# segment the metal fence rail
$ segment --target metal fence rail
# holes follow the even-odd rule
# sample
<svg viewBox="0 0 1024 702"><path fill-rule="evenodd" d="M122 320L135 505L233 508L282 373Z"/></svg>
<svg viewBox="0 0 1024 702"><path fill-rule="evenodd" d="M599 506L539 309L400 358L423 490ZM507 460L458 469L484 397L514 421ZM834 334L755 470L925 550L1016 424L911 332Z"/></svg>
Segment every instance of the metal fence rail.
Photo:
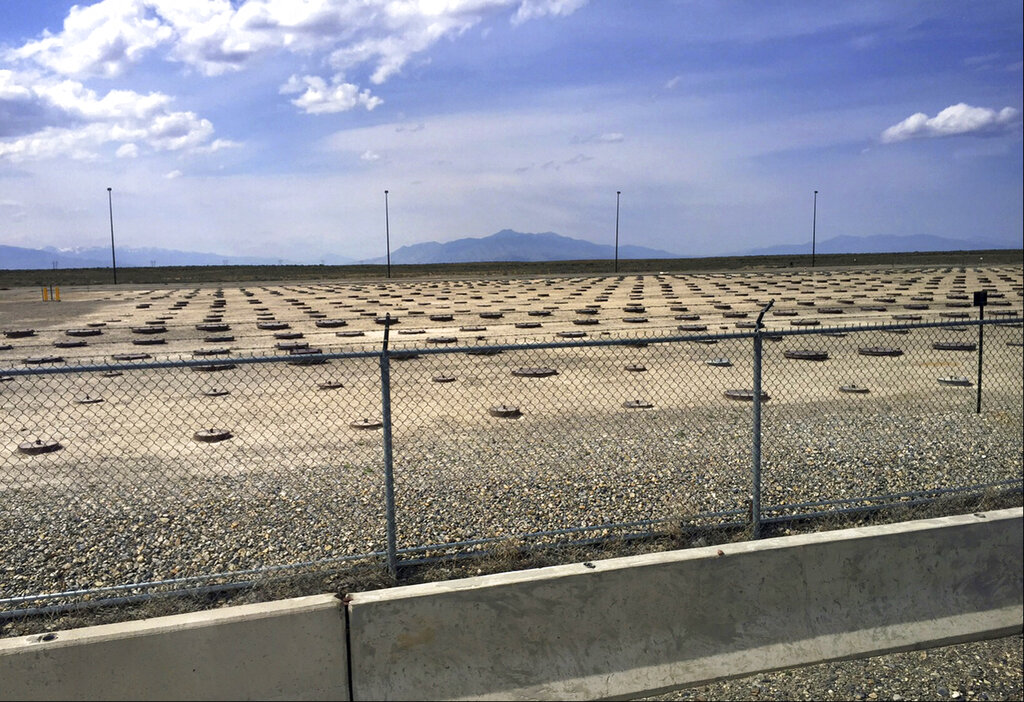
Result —
<svg viewBox="0 0 1024 702"><path fill-rule="evenodd" d="M758 525L886 503L914 504L945 494L1020 487L1023 468L1021 318L986 320L740 332L456 346L444 339L352 352L20 367L0 370L0 429L5 441L0 466L0 613L140 596L152 591L221 586L339 568L358 559L382 559L396 576L400 565L478 551L507 541L522 546L648 534L696 523Z"/></svg>

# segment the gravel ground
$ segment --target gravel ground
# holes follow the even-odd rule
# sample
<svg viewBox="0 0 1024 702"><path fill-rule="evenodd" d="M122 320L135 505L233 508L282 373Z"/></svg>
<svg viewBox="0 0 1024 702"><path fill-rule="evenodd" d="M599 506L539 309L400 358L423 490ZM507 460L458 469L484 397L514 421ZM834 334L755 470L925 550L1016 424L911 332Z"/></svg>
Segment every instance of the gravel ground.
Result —
<svg viewBox="0 0 1024 702"><path fill-rule="evenodd" d="M1021 700L1024 694L1024 638L1020 634L1009 637L847 661L820 664L797 669L755 675L686 689L647 699L654 700L913 700Z"/></svg>
<svg viewBox="0 0 1024 702"><path fill-rule="evenodd" d="M331 441L281 467L282 448L222 444L209 449L187 441L169 457L144 451L131 466L114 460L91 462L69 455L43 467L67 478L53 487L8 489L0 519L0 568L6 597L238 571L378 551L384 547L384 512L377 440L341 451L351 462L328 461ZM585 526L664 519L701 523L694 515L724 510L745 510L750 474L748 408L700 409L700 425L688 429L692 414L672 412L495 421L490 427L446 422L439 428L396 436L395 498L399 548ZM762 473L765 506L984 483L1020 477L1022 449L1021 411L974 414L947 412L879 420L872 413L822 417L810 408L786 408L789 432L772 436ZM603 427L601 432L579 433L579 424ZM218 468L206 472L207 460Z"/></svg>

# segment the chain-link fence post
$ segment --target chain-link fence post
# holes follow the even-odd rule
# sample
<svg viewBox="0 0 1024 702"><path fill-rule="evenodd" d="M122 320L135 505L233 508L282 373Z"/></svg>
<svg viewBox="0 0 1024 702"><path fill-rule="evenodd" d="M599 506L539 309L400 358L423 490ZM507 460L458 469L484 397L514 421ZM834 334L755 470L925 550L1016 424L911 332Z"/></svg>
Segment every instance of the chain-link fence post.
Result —
<svg viewBox="0 0 1024 702"><path fill-rule="evenodd" d="M388 347L391 318L389 313L385 315L384 335L380 358L384 465L386 521L387 561L388 569L393 579L397 579L396 521L395 516L392 437L390 390L390 357Z"/></svg>
<svg viewBox="0 0 1024 702"><path fill-rule="evenodd" d="M978 340L978 360L977 383L976 413L981 414L982 398L982 382L983 360L984 317L984 302L978 305L979 311ZM984 300L983 296L980 300Z"/></svg>
<svg viewBox="0 0 1024 702"><path fill-rule="evenodd" d="M752 538L759 538L760 526L761 461L761 414L762 392L762 357L763 337L762 332L763 326L762 321L765 314L774 302L772 298L760 312L755 324L754 335L753 380L753 429L751 515Z"/></svg>

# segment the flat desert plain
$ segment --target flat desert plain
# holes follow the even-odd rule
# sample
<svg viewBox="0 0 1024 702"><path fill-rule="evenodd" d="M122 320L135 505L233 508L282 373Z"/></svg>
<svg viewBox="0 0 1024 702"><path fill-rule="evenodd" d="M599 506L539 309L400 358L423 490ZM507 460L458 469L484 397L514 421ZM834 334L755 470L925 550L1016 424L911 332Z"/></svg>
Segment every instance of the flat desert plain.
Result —
<svg viewBox="0 0 1024 702"><path fill-rule="evenodd" d="M745 509L752 489L754 321L769 301L762 367L762 502L772 514L790 512L783 505L1019 480L1022 468L1022 303L1024 274L1019 266L986 267L903 267L581 277L248 284L244 286L73 287L60 290L60 302L44 301L40 288L0 289L0 490L6 508L0 513L0 598L315 562L382 550L385 540L383 399L379 352L388 329L395 515L400 549L564 529L622 530L617 524L686 520L703 513ZM979 338L972 293L988 292L982 363L982 412L977 410ZM861 326L895 323L908 328L864 331ZM313 351L352 356L309 359ZM192 365L151 367L165 361L189 361Z"/></svg>

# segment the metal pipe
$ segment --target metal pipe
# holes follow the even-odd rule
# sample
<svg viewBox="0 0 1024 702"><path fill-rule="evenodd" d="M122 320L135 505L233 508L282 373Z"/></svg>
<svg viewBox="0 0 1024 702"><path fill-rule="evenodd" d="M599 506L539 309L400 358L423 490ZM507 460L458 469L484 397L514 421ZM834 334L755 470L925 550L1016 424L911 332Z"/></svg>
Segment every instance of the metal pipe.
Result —
<svg viewBox="0 0 1024 702"><path fill-rule="evenodd" d="M774 303L772 298L759 314L755 322L754 339L753 378L753 430L751 510L750 519L752 531L752 538L757 539L760 531L761 465L761 422L762 360L763 342L762 333L764 316Z"/></svg>
<svg viewBox="0 0 1024 702"><path fill-rule="evenodd" d="M811 267L815 266L816 233L816 201L818 190L814 190L814 198L812 224L812 254Z"/></svg>
<svg viewBox="0 0 1024 702"><path fill-rule="evenodd" d="M979 305L979 312L978 339L978 353L977 386L976 413L980 415L982 407L982 376L983 370L984 312L984 305Z"/></svg>
<svg viewBox="0 0 1024 702"><path fill-rule="evenodd" d="M113 284L117 285L116 264L116 259L114 241L114 231L112 215L112 188L107 186L109 215L111 239L112 266L113 270Z"/></svg>
<svg viewBox="0 0 1024 702"><path fill-rule="evenodd" d="M618 256L619 230L619 207L621 191L616 191L616 209L615 232L615 258L614 271L617 273L619 269Z"/></svg>
<svg viewBox="0 0 1024 702"><path fill-rule="evenodd" d="M396 528L394 497L393 456L390 386L390 356L388 350L391 315L387 312L380 359L382 406L382 419L385 491L387 558L388 570L394 580L398 577L397 567Z"/></svg>
<svg viewBox="0 0 1024 702"><path fill-rule="evenodd" d="M388 195L389 191L386 189L384 190L385 198L386 232L386 259L387 263L386 276L389 280L391 277L391 268L390 245L389 226Z"/></svg>

